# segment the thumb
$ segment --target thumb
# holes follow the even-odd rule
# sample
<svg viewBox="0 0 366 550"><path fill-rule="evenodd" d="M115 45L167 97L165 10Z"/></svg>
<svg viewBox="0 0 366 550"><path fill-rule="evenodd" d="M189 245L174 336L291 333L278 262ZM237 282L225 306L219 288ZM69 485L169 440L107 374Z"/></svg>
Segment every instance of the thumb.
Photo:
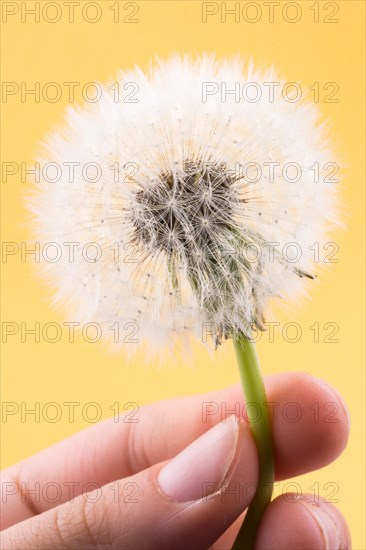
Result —
<svg viewBox="0 0 366 550"><path fill-rule="evenodd" d="M246 507L254 493L258 472L256 449L248 425L232 416L209 430L170 461L155 465L133 476L111 483L39 515L13 526L2 532L2 547L8 549L32 549L45 550L97 548L120 549L166 549L207 548L217 540Z"/></svg>

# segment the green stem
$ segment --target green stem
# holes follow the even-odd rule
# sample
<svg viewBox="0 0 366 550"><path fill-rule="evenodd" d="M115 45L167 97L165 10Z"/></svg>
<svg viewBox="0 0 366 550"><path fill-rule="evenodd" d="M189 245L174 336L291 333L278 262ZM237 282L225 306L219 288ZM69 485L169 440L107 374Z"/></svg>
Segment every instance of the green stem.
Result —
<svg viewBox="0 0 366 550"><path fill-rule="evenodd" d="M254 346L245 336L241 335L234 341L234 345L247 407L247 413L251 429L257 448L259 464L259 476L257 490L249 506L243 523L231 550L254 550L257 531L263 515L271 499L274 479L274 461L268 403L258 360ZM248 406L251 404L256 406Z"/></svg>

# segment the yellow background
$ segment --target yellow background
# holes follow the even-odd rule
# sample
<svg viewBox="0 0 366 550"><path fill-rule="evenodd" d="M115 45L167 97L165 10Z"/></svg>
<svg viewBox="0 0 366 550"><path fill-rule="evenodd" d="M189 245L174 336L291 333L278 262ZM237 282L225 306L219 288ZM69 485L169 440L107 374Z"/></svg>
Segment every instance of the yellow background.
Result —
<svg viewBox="0 0 366 550"><path fill-rule="evenodd" d="M138 24L114 23L109 1L99 2L104 12L101 20L93 25L82 20L79 7L75 12L75 23L68 23L65 10L60 21L54 24L43 21L35 24L30 16L23 24L18 13L2 26L2 80L32 83L106 81L120 68L128 68L135 64L143 66L156 54L166 57L171 51L190 52L216 51L218 55L244 54L252 56L258 64L274 65L288 81L299 81L305 86L332 81L339 85L338 103L320 103L323 114L332 121L334 133L346 158L347 172L342 191L347 217L347 230L335 237L340 247L338 263L322 273L309 302L279 315L280 322L295 321L302 326L303 336L296 345L284 341L279 332L273 345L264 336L258 345L262 366L266 374L287 370L308 371L331 382L343 393L350 407L352 420L351 435L348 448L335 463L322 470L295 479L305 493L317 481L322 488L327 482L337 482L339 505L351 527L354 549L366 549L363 530L364 516L364 470L363 273L364 106L363 51L365 6L364 1L339 1L338 24L314 23L311 2L300 2L304 14L299 22L291 24L278 17L270 24L264 8L262 19L254 24L234 21L232 16L223 24L218 14L205 24L201 20L201 3L197 1L139 1ZM79 402L74 423L69 422L65 407L61 421L54 423L43 420L22 422L19 414L1 423L3 468L90 424L81 416L81 406L89 402L98 402L105 418L113 413L109 408L114 402L142 404L169 397L202 392L227 386L239 380L231 345L226 343L212 358L198 348L190 365L178 358L162 360L163 367L143 364L144 350L128 364L124 357L107 357L101 344L86 344L78 335L73 345L64 338L58 343L21 343L18 335L3 346L2 399L20 404ZM63 98L57 103L27 101L22 104L19 94L2 103L2 161L31 162L39 139L60 119L68 98L64 87ZM29 262L22 264L18 254L3 264L3 321L34 323L64 322L45 301L43 288L33 275ZM2 183L2 241L23 241L30 238L24 225L25 215L22 198L26 185L16 176ZM314 342L310 325L334 322L339 324L338 343ZM325 18L324 3L320 3L320 18Z"/></svg>

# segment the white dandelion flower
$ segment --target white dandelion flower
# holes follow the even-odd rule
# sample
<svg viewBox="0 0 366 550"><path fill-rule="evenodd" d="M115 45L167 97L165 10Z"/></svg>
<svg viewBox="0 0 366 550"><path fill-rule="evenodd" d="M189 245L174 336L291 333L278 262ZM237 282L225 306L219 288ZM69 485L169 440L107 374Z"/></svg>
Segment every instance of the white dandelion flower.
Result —
<svg viewBox="0 0 366 550"><path fill-rule="evenodd" d="M74 243L73 258L64 253L57 262L43 262L42 272L54 289L54 302L63 309L68 318L81 324L93 320L105 327L104 334L110 334L109 326L137 322L140 340L148 340L153 347L181 339L192 333L201 339L204 325L216 328L210 331L216 344L242 333L249 336L253 327L262 328L268 301L274 297L292 298L305 290L304 276L312 277L314 272L312 245L324 242L329 225L334 223L334 184L315 177L315 167L322 167L333 160L325 125L321 123L316 107L305 100L293 101L283 95L283 83L272 70L260 71L238 59L218 61L213 55L196 58L173 56L167 61L157 61L146 74L139 69L118 74L119 90L126 89L126 83L134 83L134 99L116 100L115 85L101 86L100 100L84 107L68 107L65 125L46 137L41 165L55 162L61 175L55 183L41 175L30 201L36 240L56 243L65 250L65 243ZM251 82L259 98L251 99L222 92Z"/></svg>

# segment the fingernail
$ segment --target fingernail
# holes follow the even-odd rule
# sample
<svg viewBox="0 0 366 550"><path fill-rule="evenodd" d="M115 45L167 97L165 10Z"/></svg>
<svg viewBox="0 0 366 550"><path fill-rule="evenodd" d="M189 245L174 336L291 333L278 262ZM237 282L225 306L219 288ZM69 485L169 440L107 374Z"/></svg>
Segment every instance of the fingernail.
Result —
<svg viewBox="0 0 366 550"><path fill-rule="evenodd" d="M215 426L204 434L191 444L167 464L163 467L158 476L158 483L163 493L172 499L182 502L186 502L202 498L218 491L222 486L236 452L239 429L238 419L233 415Z"/></svg>
<svg viewBox="0 0 366 550"><path fill-rule="evenodd" d="M318 378L318 382L326 388L331 391L334 396L341 407L342 408L347 420L348 428L349 429L350 429L351 423L350 414L347 406L345 401L343 397L339 392L339 391L326 381Z"/></svg>
<svg viewBox="0 0 366 550"><path fill-rule="evenodd" d="M320 530L323 543L322 547L326 550L348 550L350 547L339 525L338 519L335 515L333 516L331 508L327 507L321 507L320 505L302 499L300 502L304 505L315 521L319 530Z"/></svg>

